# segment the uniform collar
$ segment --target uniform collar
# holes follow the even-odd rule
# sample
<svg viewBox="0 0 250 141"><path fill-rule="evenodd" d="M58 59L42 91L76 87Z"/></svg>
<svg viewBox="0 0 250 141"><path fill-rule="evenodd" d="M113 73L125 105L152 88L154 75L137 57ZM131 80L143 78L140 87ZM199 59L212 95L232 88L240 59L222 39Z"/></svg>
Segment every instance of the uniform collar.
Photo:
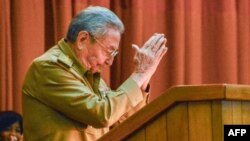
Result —
<svg viewBox="0 0 250 141"><path fill-rule="evenodd" d="M73 60L73 62L72 67L78 71L79 71L79 73L83 75L88 71L85 65L84 67L84 64L80 63L79 59L76 56L72 49L72 44L68 42L66 42L66 39L62 38L58 43L59 48L61 49L63 53L69 57L69 58Z"/></svg>

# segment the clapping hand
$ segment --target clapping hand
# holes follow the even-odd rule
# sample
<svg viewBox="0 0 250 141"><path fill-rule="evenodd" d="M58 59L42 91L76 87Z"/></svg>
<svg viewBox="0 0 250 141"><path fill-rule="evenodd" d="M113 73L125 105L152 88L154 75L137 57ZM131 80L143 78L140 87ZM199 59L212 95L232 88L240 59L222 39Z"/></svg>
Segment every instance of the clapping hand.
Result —
<svg viewBox="0 0 250 141"><path fill-rule="evenodd" d="M165 46L166 44L167 39L165 38L164 34L159 34L157 33L150 37L150 39L140 48L134 44L132 46L136 51L135 58L134 56L135 68L135 72L133 73L137 74L136 76L132 75L132 79L133 77L138 83L139 86L141 86L145 83L149 83L148 82L156 70L156 69L158 66L160 61L167 51L168 48Z"/></svg>

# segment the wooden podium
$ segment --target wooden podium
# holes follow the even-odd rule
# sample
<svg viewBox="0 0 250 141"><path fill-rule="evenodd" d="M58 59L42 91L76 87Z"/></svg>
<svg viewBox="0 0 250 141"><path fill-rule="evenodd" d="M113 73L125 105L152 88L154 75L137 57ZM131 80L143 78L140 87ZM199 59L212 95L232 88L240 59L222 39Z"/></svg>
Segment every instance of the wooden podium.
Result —
<svg viewBox="0 0 250 141"><path fill-rule="evenodd" d="M250 124L250 86L246 85L216 84L214 85L187 85L172 87L163 94L118 126L114 128L100 139L100 141L118 141L122 140L137 141L223 141L224 135L224 124Z"/></svg>

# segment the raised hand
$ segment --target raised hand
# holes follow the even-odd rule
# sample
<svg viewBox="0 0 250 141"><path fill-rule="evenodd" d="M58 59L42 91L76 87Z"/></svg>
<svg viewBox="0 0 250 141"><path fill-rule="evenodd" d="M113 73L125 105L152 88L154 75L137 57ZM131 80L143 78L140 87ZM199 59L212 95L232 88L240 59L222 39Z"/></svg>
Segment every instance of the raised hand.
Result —
<svg viewBox="0 0 250 141"><path fill-rule="evenodd" d="M136 79L137 82L139 82L139 86L143 86L141 85L145 82L148 82L149 80L156 70L157 66L158 66L160 61L164 55L167 51L167 47L165 45L167 40L164 36L164 34L157 34L157 33L150 37L150 39L142 46L144 47L139 48L137 45L133 44L132 46L136 51L135 58L134 56L135 68L135 73L138 75L134 76L132 75L134 79Z"/></svg>

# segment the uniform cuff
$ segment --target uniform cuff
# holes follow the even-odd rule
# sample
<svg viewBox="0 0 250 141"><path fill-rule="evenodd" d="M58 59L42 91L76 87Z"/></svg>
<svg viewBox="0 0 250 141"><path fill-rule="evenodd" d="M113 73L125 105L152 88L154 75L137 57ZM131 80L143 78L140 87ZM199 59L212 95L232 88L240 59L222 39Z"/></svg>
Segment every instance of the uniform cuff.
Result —
<svg viewBox="0 0 250 141"><path fill-rule="evenodd" d="M128 78L121 86L120 89L124 90L129 98L130 101L133 107L134 107L140 102L143 100L143 95L141 90L138 86L137 84L132 78Z"/></svg>

